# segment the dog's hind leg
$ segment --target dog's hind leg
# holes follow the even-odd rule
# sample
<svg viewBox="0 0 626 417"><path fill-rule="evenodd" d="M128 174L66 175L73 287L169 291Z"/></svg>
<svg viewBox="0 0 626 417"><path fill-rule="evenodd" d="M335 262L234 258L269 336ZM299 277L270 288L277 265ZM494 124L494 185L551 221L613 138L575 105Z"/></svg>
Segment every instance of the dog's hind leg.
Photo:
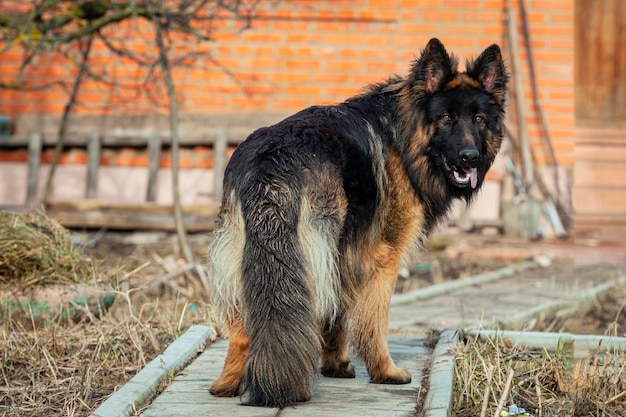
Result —
<svg viewBox="0 0 626 417"><path fill-rule="evenodd" d="M324 344L322 354L322 362L321 371L322 375L329 377L342 378L355 378L355 371L354 367L351 363L348 348L347 336L345 326L345 315L340 315L333 321L326 324L322 332L324 340Z"/></svg>
<svg viewBox="0 0 626 417"><path fill-rule="evenodd" d="M213 382L209 390L211 394L221 397L233 397L241 394L241 388L245 367L247 361L249 350L249 341L248 337L245 333L242 318L238 313L233 319L228 321L227 326L229 334L229 341L227 354L222 372L218 379Z"/></svg>
<svg viewBox="0 0 626 417"><path fill-rule="evenodd" d="M384 252L384 256L374 256L376 267L374 276L370 279L364 281L363 286L355 298L355 303L350 312L350 319L351 341L358 355L364 360L372 383L395 384L403 384L411 382L411 375L405 370L397 367L390 356L387 343L387 336L390 300L394 287L401 255L394 252L383 244L381 250L374 252Z"/></svg>

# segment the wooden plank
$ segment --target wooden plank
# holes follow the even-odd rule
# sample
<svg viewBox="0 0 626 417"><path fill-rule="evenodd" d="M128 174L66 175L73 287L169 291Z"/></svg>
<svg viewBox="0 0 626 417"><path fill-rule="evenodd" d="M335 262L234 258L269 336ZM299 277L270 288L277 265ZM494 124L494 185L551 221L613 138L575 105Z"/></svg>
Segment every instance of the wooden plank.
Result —
<svg viewBox="0 0 626 417"><path fill-rule="evenodd" d="M626 187L621 189L616 189L593 187L577 187L573 193L573 200L574 206L578 215L626 215Z"/></svg>
<svg viewBox="0 0 626 417"><path fill-rule="evenodd" d="M88 137L87 146L87 173L85 197L88 199L94 199L97 197L98 177L101 149L101 137L97 134L93 134Z"/></svg>
<svg viewBox="0 0 626 417"><path fill-rule="evenodd" d="M402 416L414 416L417 394L420 387L423 366L428 363L431 350L425 347L423 341L417 339L402 337L390 337L389 349L397 365L408 369L412 376L412 383L404 385L389 385L371 384L362 362L357 359L353 359L357 372L356 379L339 379L320 376L316 379L311 401L286 408L281 412L280 416L314 416L319 417L334 416L375 416L379 417ZM221 372L226 351L227 341L219 341L211 346L191 364L177 376L171 384L143 413L144 417L168 416L173 417L186 417L194 415L211 416L231 416L235 417L250 416L276 416L277 409L241 406L241 398L216 398L208 393L208 388Z"/></svg>
<svg viewBox="0 0 626 417"><path fill-rule="evenodd" d="M148 179L146 201L151 202L156 201L158 172L161 154L161 147L162 145L160 136L155 133L150 136L148 143Z"/></svg>
<svg viewBox="0 0 626 417"><path fill-rule="evenodd" d="M58 211L90 211L113 212L122 211L141 214L152 215L167 215L173 212L172 206L167 204L160 204L148 202L142 203L115 204L94 200L82 200L78 201L54 201L49 203L47 209ZM210 203L208 204L189 204L183 206L183 213L204 216L213 215L216 211L216 205Z"/></svg>
<svg viewBox="0 0 626 417"><path fill-rule="evenodd" d="M228 145L238 145L245 140L250 133L258 127L257 124L249 127L235 127L224 129L212 129L207 133L201 136L195 135L181 135L180 142L180 146L198 146L211 145L215 140L220 131L225 131ZM152 132L141 129L130 129L122 130L118 129L112 133L105 133L101 135L102 142L102 146L114 148L123 147L146 147ZM4 138L0 142L0 148L18 148L27 146L28 142L28 137L20 136L13 136ZM65 147L85 147L85 136L69 136L64 141ZM171 144L171 139L168 132L160 132L158 135L163 146L167 146ZM56 137L52 136L44 136L43 141L43 147L52 147L56 142Z"/></svg>
<svg viewBox="0 0 626 417"><path fill-rule="evenodd" d="M626 3L622 0L576 0L574 9L575 13L575 111L577 121L592 120L610 122L626 122L626 49L623 45L626 41Z"/></svg>
<svg viewBox="0 0 626 417"><path fill-rule="evenodd" d="M593 187L595 186L613 189L620 189L626 193L626 183L623 178L626 178L626 159L621 161L592 161L580 160L576 162L573 177L576 188L585 187Z"/></svg>
<svg viewBox="0 0 626 417"><path fill-rule="evenodd" d="M63 202L52 203L47 206L47 214L67 228L103 228L111 230L162 230L171 231L175 230L175 226L172 205L158 205L154 203L148 203L132 205L109 205L93 201L80 201L78 202ZM213 203L205 205L189 205L183 206L183 221L187 230L191 232L209 231L213 229L219 207Z"/></svg>
<svg viewBox="0 0 626 417"><path fill-rule="evenodd" d="M33 133L29 136L28 149L28 168L27 191L26 205L31 206L37 203L38 192L39 174L41 162L41 158L43 137L40 133Z"/></svg>

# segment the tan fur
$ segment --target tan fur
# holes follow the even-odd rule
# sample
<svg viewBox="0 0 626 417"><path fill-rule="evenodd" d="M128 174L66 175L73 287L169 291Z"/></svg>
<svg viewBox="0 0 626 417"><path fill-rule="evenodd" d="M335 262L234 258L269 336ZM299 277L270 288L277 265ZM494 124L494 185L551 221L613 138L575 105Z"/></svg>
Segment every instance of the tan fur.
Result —
<svg viewBox="0 0 626 417"><path fill-rule="evenodd" d="M298 233L300 243L303 251L304 259L307 263L306 266L308 285L313 294L313 302L317 318L320 323L327 318L332 321L339 311L339 296L340 286L339 271L336 262L338 258L338 234L328 229L328 225L321 219L317 219L311 212L311 205L308 197L304 196L302 201ZM337 236L334 240L333 235Z"/></svg>
<svg viewBox="0 0 626 417"><path fill-rule="evenodd" d="M390 191L384 218L380 219L382 223L379 238L373 249L365 254L364 261L369 264L374 272L374 279L367 280L361 288L349 313L351 341L360 357L364 359L369 374L373 382L394 380L408 382L411 377L406 371L395 366L389 354L386 339L388 327L389 303L396 281L398 268L406 249L419 237L423 219L422 209L397 154L391 152L385 166Z"/></svg>
<svg viewBox="0 0 626 417"><path fill-rule="evenodd" d="M451 89L465 85L469 87L474 88L480 89L481 87L480 83L472 78L466 74L459 74L451 81L445 85L443 89Z"/></svg>
<svg viewBox="0 0 626 417"><path fill-rule="evenodd" d="M238 313L230 318L227 323L227 327L229 335L229 344L224 366L220 377L213 382L210 388L210 393L216 396L229 397L239 395L246 363L248 358L249 346L249 339L245 332L242 318Z"/></svg>
<svg viewBox="0 0 626 417"><path fill-rule="evenodd" d="M245 229L241 206L233 192L230 197L231 202L228 210L223 211L217 228L214 234L215 238L208 256L211 261L211 276L213 280L213 292L212 297L217 307L217 311L222 312L228 320L236 316L242 293L241 271L242 255L245 242Z"/></svg>

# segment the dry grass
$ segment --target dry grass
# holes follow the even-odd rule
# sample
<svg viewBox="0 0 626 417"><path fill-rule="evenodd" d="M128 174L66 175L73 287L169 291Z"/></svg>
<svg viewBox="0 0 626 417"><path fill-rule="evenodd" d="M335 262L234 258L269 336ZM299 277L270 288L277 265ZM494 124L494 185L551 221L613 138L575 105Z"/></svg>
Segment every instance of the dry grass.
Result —
<svg viewBox="0 0 626 417"><path fill-rule="evenodd" d="M97 318L86 308L78 321L59 317L45 321L28 318L28 314L7 315L0 309L0 417L27 416L67 417L88 415L116 390L127 382L192 324L211 324L211 315L208 306L198 300L205 297L200 292L201 286L189 272L190 268L175 260L173 256L144 258L140 267L129 261L122 265L119 258L114 257L102 263L72 242L70 233L52 220L43 216L3 213L0 217L0 285L13 290L39 288L52 284L80 282L94 284L106 277L115 295L115 302L109 311Z"/></svg>
<svg viewBox="0 0 626 417"><path fill-rule="evenodd" d="M57 222L43 215L27 213L13 213L0 211L0 286L14 288L26 288L39 285L88 281L99 275L96 270L98 265L84 255L74 243L70 233Z"/></svg>
<svg viewBox="0 0 626 417"><path fill-rule="evenodd" d="M156 298L146 293L145 287L120 292L113 308L100 319L87 316L80 322L57 321L41 326L18 320L4 320L0 325L0 416L44 415L54 417L84 416L96 408L117 389L126 383L151 360L157 356L192 324L209 324L211 320L208 307L169 295Z"/></svg>
<svg viewBox="0 0 626 417"><path fill-rule="evenodd" d="M453 415L459 417L495 416L500 414L496 411L500 402L506 405L514 404L525 409L535 417L570 416L623 417L626 407L626 356L625 352L603 353L595 352L584 358L576 359L572 358L566 347L555 353L550 353L544 350L530 350L506 341L482 341L470 339L456 347L455 384L453 402ZM509 390L505 389L509 373L513 375Z"/></svg>

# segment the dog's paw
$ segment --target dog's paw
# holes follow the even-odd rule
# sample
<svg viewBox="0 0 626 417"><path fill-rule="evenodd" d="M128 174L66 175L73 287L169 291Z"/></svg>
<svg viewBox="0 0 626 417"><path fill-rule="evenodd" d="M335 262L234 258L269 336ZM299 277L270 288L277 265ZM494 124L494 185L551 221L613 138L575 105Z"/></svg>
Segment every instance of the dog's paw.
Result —
<svg viewBox="0 0 626 417"><path fill-rule="evenodd" d="M355 369L350 361L337 363L337 366L322 366L321 371L322 375L326 377L341 378L355 378Z"/></svg>
<svg viewBox="0 0 626 417"><path fill-rule="evenodd" d="M371 376L370 382L380 384L406 384L410 383L412 378L410 374L407 370L400 368L395 367L383 375Z"/></svg>
<svg viewBox="0 0 626 417"><path fill-rule="evenodd" d="M220 380L218 379L210 386L209 391L213 396L220 397L234 397L240 395L240 385L236 384L220 383Z"/></svg>

